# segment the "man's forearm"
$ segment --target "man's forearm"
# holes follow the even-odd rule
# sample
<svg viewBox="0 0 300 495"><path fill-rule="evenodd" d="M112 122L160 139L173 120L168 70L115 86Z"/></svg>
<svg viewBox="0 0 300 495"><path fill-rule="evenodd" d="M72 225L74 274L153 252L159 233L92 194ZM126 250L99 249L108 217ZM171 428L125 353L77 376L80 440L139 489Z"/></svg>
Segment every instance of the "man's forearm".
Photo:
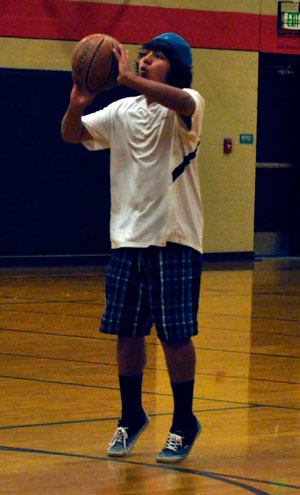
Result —
<svg viewBox="0 0 300 495"><path fill-rule="evenodd" d="M182 115L192 115L195 108L195 103L193 98L189 94L189 93L179 88L162 83L150 80L136 75L131 72L123 74L119 79L119 84L125 85L142 93L150 100L155 101L169 108Z"/></svg>
<svg viewBox="0 0 300 495"><path fill-rule="evenodd" d="M82 136L84 130L84 126L82 125L81 118L82 117L84 108L78 106L74 106L70 104L63 118L61 126L61 131L62 139L67 142L76 144L81 142Z"/></svg>

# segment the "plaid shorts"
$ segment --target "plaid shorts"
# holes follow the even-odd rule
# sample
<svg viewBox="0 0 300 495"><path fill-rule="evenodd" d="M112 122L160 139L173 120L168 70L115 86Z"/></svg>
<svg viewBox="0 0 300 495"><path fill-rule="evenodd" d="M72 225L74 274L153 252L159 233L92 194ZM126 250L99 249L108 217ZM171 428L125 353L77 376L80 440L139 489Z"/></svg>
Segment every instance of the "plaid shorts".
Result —
<svg viewBox="0 0 300 495"><path fill-rule="evenodd" d="M183 342L198 333L197 317L199 300L202 254L189 247L169 242L166 247L151 246L147 248L121 248L113 250L111 260L107 268L106 281L106 309L103 316L100 329L102 333L115 334L121 336L138 337L149 335L154 324L159 338L163 342L170 343Z"/></svg>

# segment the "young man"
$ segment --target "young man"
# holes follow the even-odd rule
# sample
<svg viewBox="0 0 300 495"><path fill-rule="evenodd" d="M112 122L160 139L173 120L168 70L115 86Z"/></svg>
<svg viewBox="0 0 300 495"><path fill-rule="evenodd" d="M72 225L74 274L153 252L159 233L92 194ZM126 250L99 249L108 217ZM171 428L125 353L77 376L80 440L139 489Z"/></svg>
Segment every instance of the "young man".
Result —
<svg viewBox="0 0 300 495"><path fill-rule="evenodd" d="M178 462L187 456L201 428L192 410L195 367L195 351L191 337L197 334L197 318L200 284L203 219L196 156L200 141L204 102L199 93L190 88L192 77L192 55L190 46L183 38L174 33L163 33L144 45L138 64L138 76L130 70L128 52L122 47L115 51L119 66L118 84L137 90L141 95L121 99L94 113L82 116L86 107L95 97L85 93L75 83L71 93L70 104L62 122L62 136L65 141L75 143L81 142L90 150L111 148L111 215L110 230L112 246L112 258L107 270L106 289L106 309L102 319L101 332L118 335L117 358L122 408L122 416L108 449L109 456L123 456L128 454L138 437L148 424L149 419L142 405L142 377L146 362L145 339L154 323L165 354L174 400L174 415L166 443L155 459L159 462Z"/></svg>

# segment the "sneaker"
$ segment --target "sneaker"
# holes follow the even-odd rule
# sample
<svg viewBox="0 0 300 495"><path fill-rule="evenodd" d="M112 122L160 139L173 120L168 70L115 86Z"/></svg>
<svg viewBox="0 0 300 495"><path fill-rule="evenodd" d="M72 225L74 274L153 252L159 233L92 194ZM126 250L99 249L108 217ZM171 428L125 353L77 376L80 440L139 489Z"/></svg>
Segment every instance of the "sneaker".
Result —
<svg viewBox="0 0 300 495"><path fill-rule="evenodd" d="M150 421L149 415L145 415L145 421L138 429L130 426L124 426L120 421L112 439L107 450L107 454L110 456L121 457L127 455L133 447L138 438L148 425Z"/></svg>
<svg viewBox="0 0 300 495"><path fill-rule="evenodd" d="M175 433L169 432L167 440L165 445L160 453L156 457L156 461L162 463L173 463L181 461L186 458L191 450L196 439L199 435L201 431L201 426L197 419L196 431L185 435L183 431L178 431Z"/></svg>

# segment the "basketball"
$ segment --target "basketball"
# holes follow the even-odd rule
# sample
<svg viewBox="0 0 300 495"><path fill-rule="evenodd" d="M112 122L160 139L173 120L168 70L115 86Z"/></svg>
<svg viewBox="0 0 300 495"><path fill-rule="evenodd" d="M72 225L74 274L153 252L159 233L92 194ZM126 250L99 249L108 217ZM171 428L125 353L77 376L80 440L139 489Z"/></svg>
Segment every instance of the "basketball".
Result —
<svg viewBox="0 0 300 495"><path fill-rule="evenodd" d="M72 55L72 72L74 81L81 87L86 89L89 93L95 93L110 89L116 86L118 74L118 62L113 52L113 48L118 46L119 42L114 38L108 35L98 33L87 36L77 43Z"/></svg>

